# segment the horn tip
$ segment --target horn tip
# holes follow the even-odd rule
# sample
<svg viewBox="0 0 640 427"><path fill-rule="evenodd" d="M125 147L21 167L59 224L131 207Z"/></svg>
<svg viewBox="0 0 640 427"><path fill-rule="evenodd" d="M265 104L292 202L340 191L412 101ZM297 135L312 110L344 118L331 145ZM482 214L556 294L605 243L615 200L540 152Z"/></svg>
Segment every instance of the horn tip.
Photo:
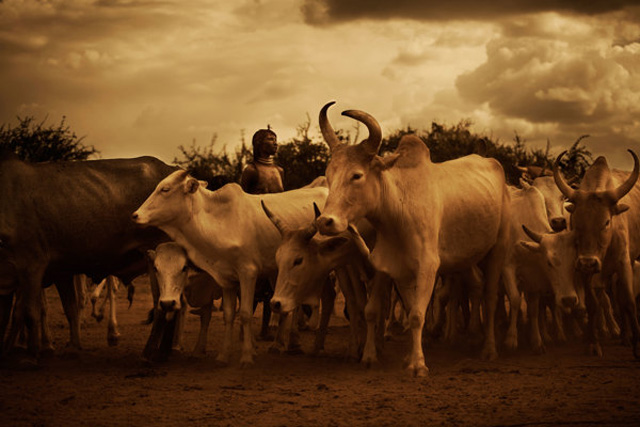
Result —
<svg viewBox="0 0 640 427"><path fill-rule="evenodd" d="M336 101L334 100L332 100L328 102L322 107L322 110L326 111L327 109L336 103Z"/></svg>

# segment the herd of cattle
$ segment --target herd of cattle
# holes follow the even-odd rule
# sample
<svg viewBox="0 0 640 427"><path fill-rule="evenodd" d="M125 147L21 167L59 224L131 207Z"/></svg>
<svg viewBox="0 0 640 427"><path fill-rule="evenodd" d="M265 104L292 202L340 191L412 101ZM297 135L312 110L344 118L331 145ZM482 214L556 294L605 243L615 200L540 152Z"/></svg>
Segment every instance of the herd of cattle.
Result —
<svg viewBox="0 0 640 427"><path fill-rule="evenodd" d="M217 359L228 364L232 352L233 326L238 300L242 334L241 364L252 364L255 354L252 327L256 286L265 277L275 288L270 308L281 316L274 346L297 347L294 319L303 303L323 308L314 351L322 349L335 295L334 276L343 294L351 328L349 356L368 365L378 362L393 296L401 303L412 338L407 370L418 377L428 374L422 346L423 330L432 330L446 318L445 336L454 336L461 313L470 332L483 337L481 358L497 358L496 313L508 313L503 348L517 348L519 320L524 312L532 349L542 353L548 313L560 341L571 324L580 326L590 353L602 355L600 340L604 328L631 344L635 357L639 333L633 263L640 255L640 189L635 185L640 172L640 161L630 149L635 164L632 173L610 170L604 157L597 158L578 185L566 183L555 162L552 176L540 176L518 188L506 185L504 170L495 159L472 155L441 163L432 163L427 145L415 135L404 136L393 154L378 156L382 135L378 122L366 112L351 110L342 113L366 125L369 137L357 145L340 143L327 117L330 102L320 110L320 128L332 154L324 176L305 188L274 194L250 195L233 183L212 192L185 171L150 157L141 158L31 164L5 153L0 158L0 351L9 353L25 331L27 354L34 360L50 346L42 288L56 284L70 328L70 345L80 349L78 274L84 274L97 283L108 276L108 295L113 296L116 277L129 286L136 276L149 273L154 302L152 331L142 354L152 359L179 345L186 306L196 307L202 323L195 352L204 354L213 301L222 296L226 332ZM118 332L114 313L109 332L110 345L117 342Z"/></svg>

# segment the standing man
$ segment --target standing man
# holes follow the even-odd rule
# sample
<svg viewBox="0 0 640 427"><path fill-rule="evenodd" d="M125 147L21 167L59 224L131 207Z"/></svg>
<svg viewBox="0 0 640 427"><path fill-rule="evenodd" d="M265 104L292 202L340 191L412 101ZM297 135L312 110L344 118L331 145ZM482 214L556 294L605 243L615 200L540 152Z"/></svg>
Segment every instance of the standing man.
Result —
<svg viewBox="0 0 640 427"><path fill-rule="evenodd" d="M253 161L246 166L241 176L240 183L244 191L251 194L259 194L283 192L284 171L281 167L275 164L274 159L277 149L277 136L270 128L258 130L253 136L252 140L253 150Z"/></svg>
<svg viewBox="0 0 640 427"><path fill-rule="evenodd" d="M261 129L254 133L252 140L253 150L253 161L246 166L242 173L240 180L241 187L246 193L255 194L276 193L284 191L283 181L284 177L284 169L274 163L274 159L277 149L277 135L269 128ZM269 325L271 314L270 300L273 295L273 290L267 278L259 278L256 284L256 290L254 302L254 311L258 302L263 302L263 313L261 330L259 338L263 340L268 340L272 339L269 333Z"/></svg>

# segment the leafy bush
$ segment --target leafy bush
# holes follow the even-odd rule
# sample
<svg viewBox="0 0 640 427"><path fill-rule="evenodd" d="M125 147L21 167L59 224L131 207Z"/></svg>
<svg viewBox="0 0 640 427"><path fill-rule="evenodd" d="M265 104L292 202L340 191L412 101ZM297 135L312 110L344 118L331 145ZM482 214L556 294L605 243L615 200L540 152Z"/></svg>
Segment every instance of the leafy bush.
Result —
<svg viewBox="0 0 640 427"><path fill-rule="evenodd" d="M82 142L85 137L78 137L65 122L64 115L58 125L45 125L45 120L39 123L31 116L23 118L18 117L18 126L12 127L7 124L0 126L0 150L13 152L21 159L32 162L56 161L65 160L84 160L99 153L93 146L85 146Z"/></svg>

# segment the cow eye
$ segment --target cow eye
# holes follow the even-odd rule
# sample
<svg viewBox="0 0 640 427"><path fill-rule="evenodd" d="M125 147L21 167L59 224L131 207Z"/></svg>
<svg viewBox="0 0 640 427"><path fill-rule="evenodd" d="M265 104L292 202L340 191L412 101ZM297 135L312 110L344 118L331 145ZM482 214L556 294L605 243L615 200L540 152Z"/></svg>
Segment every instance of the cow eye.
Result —
<svg viewBox="0 0 640 427"><path fill-rule="evenodd" d="M362 178L363 174L361 173L354 173L352 176L351 180L354 181L360 180Z"/></svg>
<svg viewBox="0 0 640 427"><path fill-rule="evenodd" d="M295 258L293 262L293 266L296 266L301 264L303 260L303 258L301 257L297 257L299 258Z"/></svg>
<svg viewBox="0 0 640 427"><path fill-rule="evenodd" d="M165 192L165 193L170 191L170 188L168 187L163 187L162 189L161 187L161 192Z"/></svg>
<svg viewBox="0 0 640 427"><path fill-rule="evenodd" d="M611 220L609 218L605 223L604 228L605 228L609 227L610 223Z"/></svg>

